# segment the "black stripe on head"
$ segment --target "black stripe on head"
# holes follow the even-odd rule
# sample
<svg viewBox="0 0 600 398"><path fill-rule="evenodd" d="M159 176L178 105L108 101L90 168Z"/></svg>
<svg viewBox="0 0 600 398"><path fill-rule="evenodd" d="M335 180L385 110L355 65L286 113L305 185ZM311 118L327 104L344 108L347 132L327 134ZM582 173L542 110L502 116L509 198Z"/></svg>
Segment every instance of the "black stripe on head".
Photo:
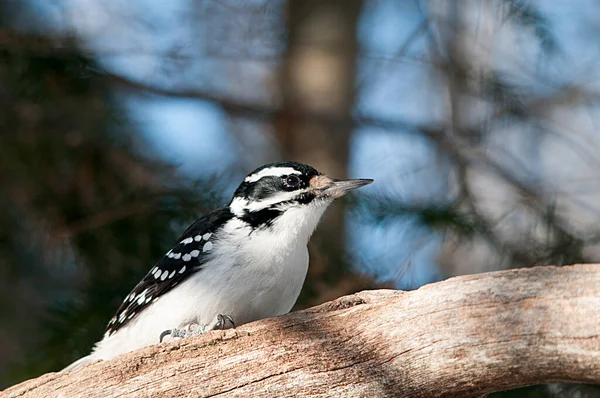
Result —
<svg viewBox="0 0 600 398"><path fill-rule="evenodd" d="M315 195L312 193L305 193L292 200L285 202L278 203L268 208L256 211L246 211L243 215L238 217L239 218L249 224L253 228L264 226L269 226L280 216L287 210L288 205L299 204L308 204L315 199Z"/></svg>
<svg viewBox="0 0 600 398"><path fill-rule="evenodd" d="M252 212L246 210L244 214L238 217L255 228L261 226L269 226L291 206L289 205L300 204L308 204L314 200L316 196L312 193L303 193L292 200L275 204L273 206L260 210Z"/></svg>
<svg viewBox="0 0 600 398"><path fill-rule="evenodd" d="M302 194L293 201L290 202L295 202L301 204L308 204L314 200L316 196L315 195L315 194L311 192L307 192Z"/></svg>
<svg viewBox="0 0 600 398"><path fill-rule="evenodd" d="M308 165L296 162L291 162L287 161L268 164L260 167L249 174L236 190L234 196L254 200L262 200L272 196L280 192L288 192L299 189L305 189L308 185L311 178L316 175L321 175L318 171ZM285 178L292 174L296 175L301 180L301 184L296 187L290 187L285 184Z"/></svg>

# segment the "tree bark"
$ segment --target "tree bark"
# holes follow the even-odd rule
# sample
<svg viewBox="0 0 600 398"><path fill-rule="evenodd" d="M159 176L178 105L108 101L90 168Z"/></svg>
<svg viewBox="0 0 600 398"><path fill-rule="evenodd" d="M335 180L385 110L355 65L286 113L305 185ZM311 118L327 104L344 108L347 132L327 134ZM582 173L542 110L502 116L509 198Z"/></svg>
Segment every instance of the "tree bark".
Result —
<svg viewBox="0 0 600 398"><path fill-rule="evenodd" d="M241 326L235 330L215 331L195 338L152 346L108 361L99 362L70 373L51 373L10 388L3 393L2 397L189 397L265 397L280 396L313 397L367 396L438 397L477 397L495 391L542 383L557 382L600 383L600 265L589 264L564 267L537 267L457 277L409 292L389 290L367 291L348 296L302 311Z"/></svg>

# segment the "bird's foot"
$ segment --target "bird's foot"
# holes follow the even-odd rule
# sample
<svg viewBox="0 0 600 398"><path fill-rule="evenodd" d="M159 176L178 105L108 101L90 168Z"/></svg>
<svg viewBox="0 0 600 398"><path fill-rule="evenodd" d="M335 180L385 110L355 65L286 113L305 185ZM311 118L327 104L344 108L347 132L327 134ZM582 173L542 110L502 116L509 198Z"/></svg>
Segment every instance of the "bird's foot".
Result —
<svg viewBox="0 0 600 398"><path fill-rule="evenodd" d="M186 338L200 335L212 330L223 330L231 328L235 328L235 323L233 319L230 315L226 315L218 314L210 323L205 325L191 324L181 329L177 328L163 331L160 335L159 341L163 342L164 337L169 336L172 338Z"/></svg>

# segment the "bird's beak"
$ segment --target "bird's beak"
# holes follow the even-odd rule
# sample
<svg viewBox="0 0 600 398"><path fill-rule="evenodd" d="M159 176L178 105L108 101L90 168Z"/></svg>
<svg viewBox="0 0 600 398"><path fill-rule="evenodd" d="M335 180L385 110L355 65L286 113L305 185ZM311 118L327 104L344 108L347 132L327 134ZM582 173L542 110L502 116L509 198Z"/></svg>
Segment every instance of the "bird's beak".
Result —
<svg viewBox="0 0 600 398"><path fill-rule="evenodd" d="M321 197L338 198L345 195L347 193L352 190L372 183L373 179L357 179L341 180L333 179L324 175L318 175L311 178L309 185L316 191L317 195Z"/></svg>

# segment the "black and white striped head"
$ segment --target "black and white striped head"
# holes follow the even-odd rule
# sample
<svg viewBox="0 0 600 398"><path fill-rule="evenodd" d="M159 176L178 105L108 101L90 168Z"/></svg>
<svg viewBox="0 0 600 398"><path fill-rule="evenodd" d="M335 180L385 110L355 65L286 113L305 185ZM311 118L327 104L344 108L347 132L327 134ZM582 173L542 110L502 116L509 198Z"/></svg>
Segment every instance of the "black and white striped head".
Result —
<svg viewBox="0 0 600 398"><path fill-rule="evenodd" d="M333 200L342 196L356 188L372 183L371 179L336 180L322 174L309 165L290 161L268 164L260 167L249 174L237 189L229 206L232 214L254 226L269 225L288 212L301 223L300 218L314 219L309 213L314 213L318 221L324 210ZM286 220L287 223L295 220Z"/></svg>

